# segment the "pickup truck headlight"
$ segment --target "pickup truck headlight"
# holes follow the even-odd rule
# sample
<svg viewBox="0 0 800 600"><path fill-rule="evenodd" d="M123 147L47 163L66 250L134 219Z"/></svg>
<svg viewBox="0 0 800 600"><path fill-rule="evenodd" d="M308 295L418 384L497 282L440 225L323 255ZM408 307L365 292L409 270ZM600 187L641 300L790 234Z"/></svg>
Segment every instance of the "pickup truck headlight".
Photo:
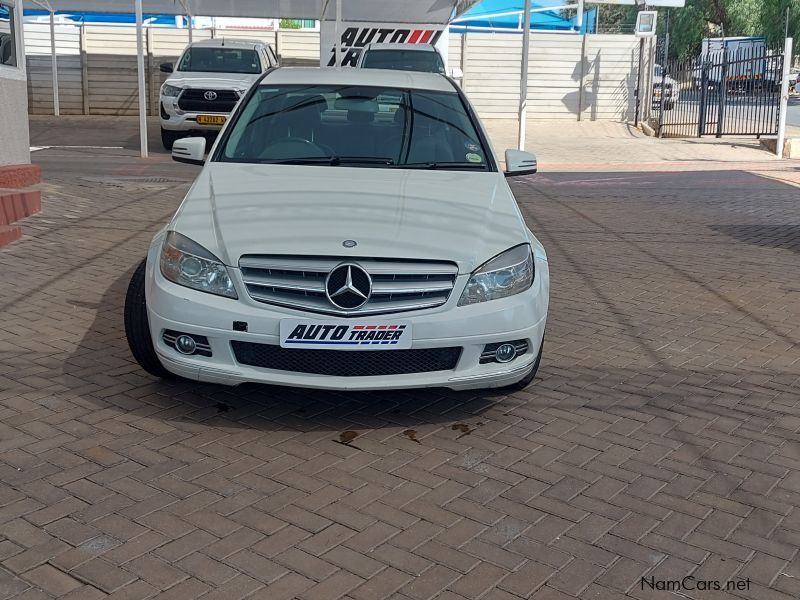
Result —
<svg viewBox="0 0 800 600"><path fill-rule="evenodd" d="M165 97L177 97L183 89L166 83L161 87L161 95Z"/></svg>
<svg viewBox="0 0 800 600"><path fill-rule="evenodd" d="M481 266L472 274L460 299L458 305L462 306L511 296L526 291L532 284L534 278L535 268L530 244L524 244L510 249L502 253Z"/></svg>
<svg viewBox="0 0 800 600"><path fill-rule="evenodd" d="M165 278L179 285L204 292L236 299L238 296L228 273L226 266L207 250L192 240L174 231L169 231L166 237L162 249L160 261L161 272Z"/></svg>

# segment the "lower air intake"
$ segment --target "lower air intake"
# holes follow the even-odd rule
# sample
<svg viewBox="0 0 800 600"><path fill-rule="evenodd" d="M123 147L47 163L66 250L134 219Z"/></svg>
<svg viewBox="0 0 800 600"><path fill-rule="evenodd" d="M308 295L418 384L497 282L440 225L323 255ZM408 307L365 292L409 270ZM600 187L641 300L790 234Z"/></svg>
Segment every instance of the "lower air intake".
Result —
<svg viewBox="0 0 800 600"><path fill-rule="evenodd" d="M382 376L442 371L454 369L461 354L462 347L452 347L424 349L361 351L347 351L283 348L279 346L237 341L231 341L232 347L237 361L241 364L250 366L290 372L346 377Z"/></svg>

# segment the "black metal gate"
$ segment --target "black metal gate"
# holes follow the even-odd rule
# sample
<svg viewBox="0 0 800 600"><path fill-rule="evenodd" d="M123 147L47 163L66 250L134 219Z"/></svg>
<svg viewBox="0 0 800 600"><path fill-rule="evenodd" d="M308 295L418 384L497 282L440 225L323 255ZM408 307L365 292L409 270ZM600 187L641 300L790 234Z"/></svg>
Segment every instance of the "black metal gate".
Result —
<svg viewBox="0 0 800 600"><path fill-rule="evenodd" d="M726 48L708 52L694 60L665 62L655 66L653 76L652 113L658 137L699 137L707 135L723 136L728 135L750 136L773 135L777 133L780 104L780 87L784 59L782 51L770 50L763 46L752 46L730 50Z"/></svg>

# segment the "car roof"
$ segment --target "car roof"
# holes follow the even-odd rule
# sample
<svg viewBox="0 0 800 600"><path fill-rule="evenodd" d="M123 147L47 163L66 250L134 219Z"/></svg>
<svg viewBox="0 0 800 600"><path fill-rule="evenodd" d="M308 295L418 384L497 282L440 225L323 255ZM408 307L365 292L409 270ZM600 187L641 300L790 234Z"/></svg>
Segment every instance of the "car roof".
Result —
<svg viewBox="0 0 800 600"><path fill-rule="evenodd" d="M265 42L253 39L233 39L221 37L222 38L216 38L194 42L189 46L194 47L212 47L219 48L223 47L232 48L244 48L251 49L255 46L263 46L267 45Z"/></svg>
<svg viewBox="0 0 800 600"><path fill-rule="evenodd" d="M305 84L373 86L415 89L449 92L455 93L456 89L452 83L442 75L435 73L396 70L372 69L313 67L280 67L269 72L262 80L262 85L282 84L286 85Z"/></svg>
<svg viewBox="0 0 800 600"><path fill-rule="evenodd" d="M435 47L430 44L420 44L398 43L376 43L369 43L365 49L366 50L402 50L411 51L438 52Z"/></svg>

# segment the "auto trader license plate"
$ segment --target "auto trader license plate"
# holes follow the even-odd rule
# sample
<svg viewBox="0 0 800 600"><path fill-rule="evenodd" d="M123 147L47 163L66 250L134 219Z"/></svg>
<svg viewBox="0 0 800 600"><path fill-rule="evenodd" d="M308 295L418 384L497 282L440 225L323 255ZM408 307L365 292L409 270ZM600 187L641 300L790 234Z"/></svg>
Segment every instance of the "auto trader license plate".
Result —
<svg viewBox="0 0 800 600"><path fill-rule="evenodd" d="M226 121L226 117L221 115L199 115L195 118L198 124L209 125L224 125Z"/></svg>
<svg viewBox="0 0 800 600"><path fill-rule="evenodd" d="M401 320L371 321L366 322L357 320L350 321L330 320L282 319L280 323L280 346L284 348L301 348L343 350L368 350L409 349L412 343L412 327L410 322Z"/></svg>

